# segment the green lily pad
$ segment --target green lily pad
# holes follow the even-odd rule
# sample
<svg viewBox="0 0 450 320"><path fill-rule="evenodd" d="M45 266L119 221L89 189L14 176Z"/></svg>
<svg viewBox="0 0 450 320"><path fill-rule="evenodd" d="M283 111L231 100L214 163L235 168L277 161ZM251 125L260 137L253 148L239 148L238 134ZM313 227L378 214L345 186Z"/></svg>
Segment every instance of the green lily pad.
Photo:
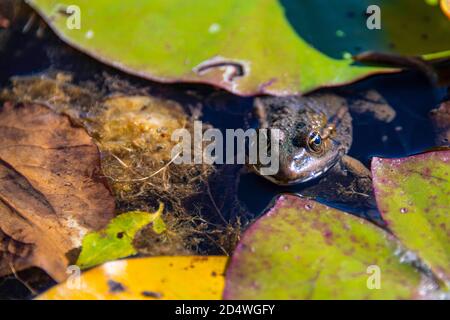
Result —
<svg viewBox="0 0 450 320"><path fill-rule="evenodd" d="M417 270L409 264L401 263L396 253L399 248L399 242L386 232L367 221L315 202L288 195L278 197L274 206L245 232L232 257L226 276L225 299L409 299L418 297L418 288L421 277ZM380 275L379 282L377 286L377 275Z"/></svg>
<svg viewBox="0 0 450 320"><path fill-rule="evenodd" d="M112 220L104 230L87 234L83 239L82 244L82 250L76 264L83 269L121 258L127 257L136 254L137 252L133 245L134 238L137 232L146 226L151 223L154 231L159 234L166 230L165 225L161 217L164 207L161 203L157 213L151 213L139 211L133 211L121 214Z"/></svg>
<svg viewBox="0 0 450 320"><path fill-rule="evenodd" d="M372 162L372 171L376 197L379 209L387 223L389 228L403 244L418 255L423 261L429 265L435 274L448 285L450 280L450 151L437 151L400 159L388 159L374 158Z"/></svg>
<svg viewBox="0 0 450 320"><path fill-rule="evenodd" d="M310 44L329 56L336 58L341 58L344 51L354 55L367 51L375 51L412 56L421 56L440 53L441 57L450 56L450 22L440 9L438 0L318 0L279 0L285 9L288 20L300 36ZM370 5L377 5L380 9L380 30L366 28L367 17L366 11Z"/></svg>
<svg viewBox="0 0 450 320"><path fill-rule="evenodd" d="M390 72L394 69L358 66L353 63L350 55L371 50L412 55L432 54L450 50L448 41L450 34L449 23L438 6L427 5L425 1L395 0L349 0L344 2L339 0L245 0L216 1L212 0L191 1L175 0L130 0L126 1L96 0L27 0L46 20L61 38L70 44L106 63L136 75L155 80L170 82L183 81L213 84L240 95L250 95L264 93L279 95L303 93L321 86L337 85L353 81L376 72ZM382 30L369 30L366 26L366 9L371 4L377 4L381 7ZM71 18L66 11L71 4L80 7L80 29L69 29L66 22Z"/></svg>
<svg viewBox="0 0 450 320"><path fill-rule="evenodd" d="M333 59L317 50L299 37L285 17L282 6L277 0L230 0L226 1L204 0L200 1L162 0L145 1L141 0L118 1L104 0L27 0L41 14L60 37L73 46L113 66L139 76L165 82L186 81L212 84L242 95L251 95L260 93L279 94L292 94L308 91L323 85L337 85L358 79L374 72L391 70L372 67L352 66L352 59ZM81 29L67 29L67 15L65 11L70 4L79 6L81 14Z"/></svg>

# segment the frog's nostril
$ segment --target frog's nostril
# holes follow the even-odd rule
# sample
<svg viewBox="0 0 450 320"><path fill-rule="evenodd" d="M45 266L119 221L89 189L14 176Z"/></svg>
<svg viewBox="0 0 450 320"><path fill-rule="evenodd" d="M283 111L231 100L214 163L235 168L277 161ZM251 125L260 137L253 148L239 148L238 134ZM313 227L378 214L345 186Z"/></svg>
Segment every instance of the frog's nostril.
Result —
<svg viewBox="0 0 450 320"><path fill-rule="evenodd" d="M299 148L304 146L304 142L300 135L296 135L292 140L292 145Z"/></svg>

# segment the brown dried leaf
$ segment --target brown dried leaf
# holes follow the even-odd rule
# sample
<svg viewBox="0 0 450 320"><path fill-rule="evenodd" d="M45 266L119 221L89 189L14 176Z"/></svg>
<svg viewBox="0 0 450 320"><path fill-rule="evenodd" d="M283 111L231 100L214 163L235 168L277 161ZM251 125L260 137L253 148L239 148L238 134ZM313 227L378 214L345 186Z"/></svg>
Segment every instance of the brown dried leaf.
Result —
<svg viewBox="0 0 450 320"><path fill-rule="evenodd" d="M32 266L37 266L43 269L56 280L61 281L66 278L66 268L69 263L68 252L80 246L82 238L87 232L103 228L112 217L114 210L114 200L104 180L99 177L100 159L98 149L84 129L74 127L68 117L56 113L44 106L35 104L16 104L6 103L0 111L0 276Z"/></svg>

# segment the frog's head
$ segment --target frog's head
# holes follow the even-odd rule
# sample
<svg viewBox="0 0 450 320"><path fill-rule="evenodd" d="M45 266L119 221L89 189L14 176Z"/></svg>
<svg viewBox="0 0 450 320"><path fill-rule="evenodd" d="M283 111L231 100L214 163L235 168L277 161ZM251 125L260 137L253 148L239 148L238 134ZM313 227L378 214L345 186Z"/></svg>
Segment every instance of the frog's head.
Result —
<svg viewBox="0 0 450 320"><path fill-rule="evenodd" d="M274 175L264 177L280 185L290 185L309 181L322 175L335 165L342 157L345 153L345 150L338 141L333 140L331 136L322 136L321 132L312 128L305 128L305 130L299 130L296 132L291 132L284 130L280 130L279 159L279 171Z"/></svg>
<svg viewBox="0 0 450 320"><path fill-rule="evenodd" d="M290 185L305 182L320 177L337 163L346 152L346 147L341 143L339 139L335 139L334 134L328 127L327 120L324 114L320 112L310 110L299 113L286 113L271 122L267 127L273 129L278 129L279 134L278 155L278 160L279 168L277 174L263 176L273 182L280 185ZM257 172L262 175L260 169L257 164L254 168ZM270 152L273 153L275 150L272 144Z"/></svg>
<svg viewBox="0 0 450 320"><path fill-rule="evenodd" d="M290 185L305 182L320 177L337 163L347 151L351 142L351 118L345 103L335 95L317 95L313 97L301 97L297 96L287 97L267 97L255 99L255 113L259 123L259 127L265 129L277 129L278 135L278 151L272 144L269 149L272 160L277 153L278 165L278 171L272 175L263 175L260 163L254 166L256 172L273 182L280 185Z"/></svg>

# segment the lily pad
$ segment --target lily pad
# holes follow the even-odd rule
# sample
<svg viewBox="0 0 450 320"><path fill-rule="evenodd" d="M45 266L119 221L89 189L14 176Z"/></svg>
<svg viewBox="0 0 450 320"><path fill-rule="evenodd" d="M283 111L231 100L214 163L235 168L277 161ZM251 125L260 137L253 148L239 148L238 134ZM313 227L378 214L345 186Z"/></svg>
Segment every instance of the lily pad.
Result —
<svg viewBox="0 0 450 320"><path fill-rule="evenodd" d="M389 227L405 246L414 251L424 262L428 264L436 275L448 285L450 280L450 151L437 151L400 159L390 159L374 158L372 162L372 171L378 207Z"/></svg>
<svg viewBox="0 0 450 320"><path fill-rule="evenodd" d="M164 257L156 257L120 260L106 263L84 273L79 276L74 275L66 282L52 288L36 298L42 300L94 300L155 299L220 299L224 285L224 271L228 258L219 256L191 256L175 257L168 256Z"/></svg>
<svg viewBox="0 0 450 320"><path fill-rule="evenodd" d="M80 268L84 269L109 261L130 256L136 254L137 252L133 245L133 241L137 232L152 222L153 231L159 234L165 231L165 224L161 217L164 207L161 203L157 213L151 213L138 211L134 211L121 214L112 220L104 230L87 234L83 239L82 246L82 250L78 259L77 264Z"/></svg>
<svg viewBox="0 0 450 320"><path fill-rule="evenodd" d="M421 56L432 54L441 53L445 56L449 56L450 23L439 7L439 0L344 0L279 0L285 9L287 18L298 34L311 45L331 57L340 58L345 51L353 55L368 51L374 51L411 56ZM378 6L380 14L380 29L368 29L367 24L368 18L371 14L366 13L370 6ZM371 8L370 12L375 12Z"/></svg>
<svg viewBox="0 0 450 320"><path fill-rule="evenodd" d="M274 206L245 232L231 260L226 276L226 284L224 294L224 299L409 299L417 297L421 275L411 265L400 262L399 257L395 254L400 244L389 234L367 221L315 202L289 195L278 197ZM377 275L381 276L377 285Z"/></svg>
<svg viewBox="0 0 450 320"><path fill-rule="evenodd" d="M337 85L353 81L376 72L390 72L394 69L369 67L354 65L351 56L362 51L379 51L412 55L422 55L450 50L448 43L450 32L448 22L438 5L431 6L422 1L398 0L394 2L386 0L371 1L353 0L343 2L338 0L299 1L289 0L237 0L221 1L207 0L188 2L180 0L124 1L96 0L26 0L30 5L36 9L63 40L98 59L120 69L142 77L165 82L187 81L212 84L241 95L250 95L263 93L279 95L303 93L321 86ZM367 29L367 7L374 4L380 5L382 22L380 31ZM80 8L80 28L73 28L74 5Z"/></svg>
<svg viewBox="0 0 450 320"><path fill-rule="evenodd" d="M315 49L299 37L286 19L281 4L276 0L218 1L207 0L201 1L160 0L146 1L139 0L121 1L97 0L28 0L27 2L36 9L63 40L98 59L120 69L142 77L165 82L187 81L212 84L242 95L265 93L283 95L308 91L323 85L342 84L382 70L374 67L351 66L352 59L333 59ZM80 7L81 19L81 29L68 29L67 24L68 15L64 11L71 5Z"/></svg>

